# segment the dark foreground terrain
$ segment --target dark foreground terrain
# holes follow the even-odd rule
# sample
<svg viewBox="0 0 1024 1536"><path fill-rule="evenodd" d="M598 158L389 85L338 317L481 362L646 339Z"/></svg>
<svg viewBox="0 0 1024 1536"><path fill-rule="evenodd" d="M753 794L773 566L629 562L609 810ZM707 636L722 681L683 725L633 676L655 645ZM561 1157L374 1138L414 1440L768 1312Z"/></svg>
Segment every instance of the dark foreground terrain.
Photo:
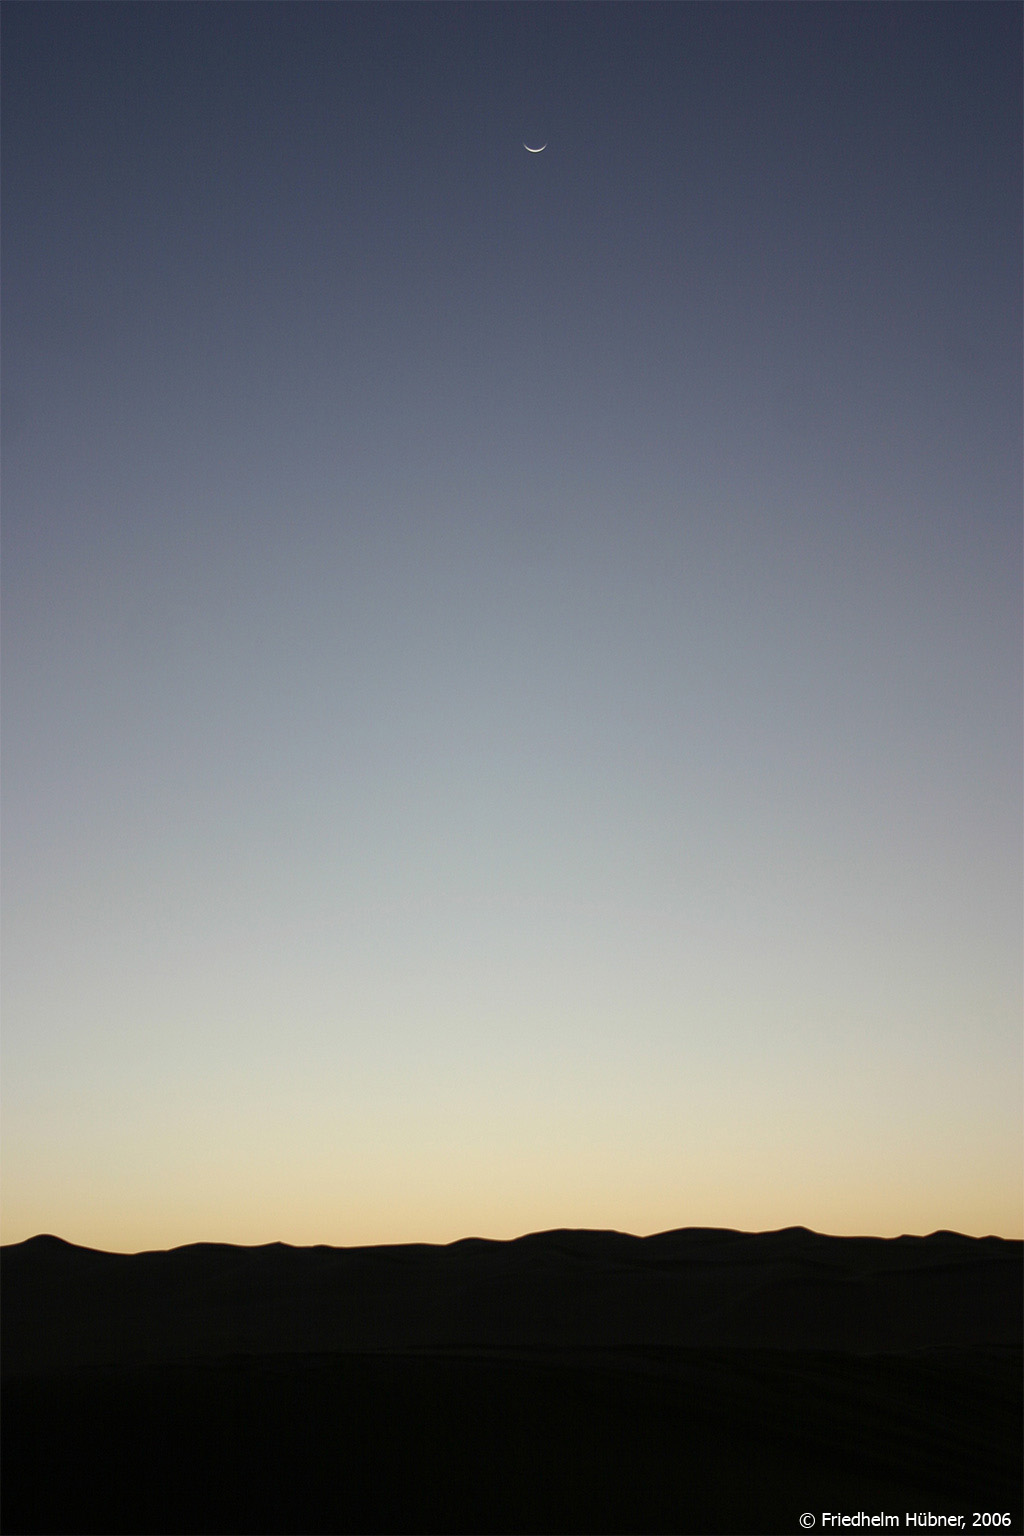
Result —
<svg viewBox="0 0 1024 1536"><path fill-rule="evenodd" d="M839 1513L896 1514L904 1531L907 1513L965 1516L963 1529L1021 1530L1022 1244L941 1233L925 1238L837 1239L793 1229L764 1235L690 1229L642 1239L606 1232L551 1232L506 1242L357 1249L202 1246L131 1256L94 1253L46 1236L3 1249L3 1532L21 1532L798 1532L801 1513Z"/></svg>

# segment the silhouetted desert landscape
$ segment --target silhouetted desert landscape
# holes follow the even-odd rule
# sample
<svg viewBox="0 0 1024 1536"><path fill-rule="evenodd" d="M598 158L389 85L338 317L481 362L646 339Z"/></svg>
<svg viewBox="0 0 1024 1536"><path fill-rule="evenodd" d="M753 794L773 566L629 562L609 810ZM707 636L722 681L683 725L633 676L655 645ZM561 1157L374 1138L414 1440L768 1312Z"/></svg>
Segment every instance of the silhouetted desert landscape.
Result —
<svg viewBox="0 0 1024 1536"><path fill-rule="evenodd" d="M602 1231L551 1231L508 1240L361 1248L201 1245L130 1255L94 1252L46 1235L3 1248L4 1531L13 1532L796 1531L803 1512L890 1512L956 1513L998 1512L1021 1530L1022 1243L943 1232L893 1239L832 1237L797 1228L764 1234L690 1228L642 1238Z"/></svg>
<svg viewBox="0 0 1024 1536"><path fill-rule="evenodd" d="M866 1528L1024 1534L1022 1523L1021 670L1023 8L1020 3L646 3L546 0L187 4L3 1L0 101L3 206L2 913L2 1530L17 1533L791 1533Z"/></svg>

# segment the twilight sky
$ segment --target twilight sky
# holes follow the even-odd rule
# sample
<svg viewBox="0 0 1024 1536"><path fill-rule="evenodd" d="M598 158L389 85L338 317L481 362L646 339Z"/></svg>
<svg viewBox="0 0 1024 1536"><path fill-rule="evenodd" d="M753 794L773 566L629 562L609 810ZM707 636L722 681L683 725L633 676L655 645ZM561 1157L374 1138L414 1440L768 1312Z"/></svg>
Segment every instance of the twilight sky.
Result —
<svg viewBox="0 0 1024 1536"><path fill-rule="evenodd" d="M131 1250L193 1241L438 1242L569 1225L647 1232L687 1225L1021 1235L1021 11L1017 5L9 4L3 47L3 349L4 1241L48 1230L89 1246Z"/></svg>

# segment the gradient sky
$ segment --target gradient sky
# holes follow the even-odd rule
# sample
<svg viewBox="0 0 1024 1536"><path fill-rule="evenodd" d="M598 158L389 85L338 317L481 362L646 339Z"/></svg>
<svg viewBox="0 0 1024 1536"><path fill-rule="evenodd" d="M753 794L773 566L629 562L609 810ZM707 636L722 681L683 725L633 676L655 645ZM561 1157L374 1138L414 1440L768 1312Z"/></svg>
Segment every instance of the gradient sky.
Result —
<svg viewBox="0 0 1024 1536"><path fill-rule="evenodd" d="M1015 4L755 5L9 4L3 42L3 347L4 1241L48 1230L89 1246L129 1250L203 1240L347 1244L498 1236L561 1225L652 1231L689 1225L1021 1235L1021 8Z"/></svg>

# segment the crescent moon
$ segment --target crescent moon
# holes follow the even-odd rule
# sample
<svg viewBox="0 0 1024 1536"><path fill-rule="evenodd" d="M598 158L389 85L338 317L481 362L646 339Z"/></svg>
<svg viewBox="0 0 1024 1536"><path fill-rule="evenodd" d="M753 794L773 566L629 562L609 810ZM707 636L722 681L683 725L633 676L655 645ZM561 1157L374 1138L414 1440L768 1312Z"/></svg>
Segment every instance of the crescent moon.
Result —
<svg viewBox="0 0 1024 1536"><path fill-rule="evenodd" d="M541 153L546 147L546 142L544 145L534 148L524 143L523 147L530 153Z"/></svg>

